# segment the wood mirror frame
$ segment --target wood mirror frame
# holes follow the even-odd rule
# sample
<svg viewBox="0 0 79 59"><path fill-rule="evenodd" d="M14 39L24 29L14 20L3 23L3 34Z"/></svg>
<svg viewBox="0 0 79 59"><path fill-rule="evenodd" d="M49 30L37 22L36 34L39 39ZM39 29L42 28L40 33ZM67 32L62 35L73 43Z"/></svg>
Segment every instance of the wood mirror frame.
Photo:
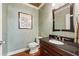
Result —
<svg viewBox="0 0 79 59"><path fill-rule="evenodd" d="M71 30L65 29L60 30L62 29L55 29L55 23L54 19L55 21L55 17L54 13L55 11L68 5L69 5L69 3L66 4L57 9L52 10L53 18L53 31L63 31L74 32L74 26L73 19L73 12L74 4L72 4L74 3L70 4L70 14L71 16L72 15L71 17L70 15L70 29Z"/></svg>

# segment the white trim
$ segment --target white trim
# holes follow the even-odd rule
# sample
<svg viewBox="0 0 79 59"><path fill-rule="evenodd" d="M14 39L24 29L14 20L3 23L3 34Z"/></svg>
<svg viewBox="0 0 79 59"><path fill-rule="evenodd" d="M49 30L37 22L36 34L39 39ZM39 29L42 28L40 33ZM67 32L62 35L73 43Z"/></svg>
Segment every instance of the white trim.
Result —
<svg viewBox="0 0 79 59"><path fill-rule="evenodd" d="M38 10L38 7L36 7L32 5L27 3L22 3L30 7L34 8Z"/></svg>
<svg viewBox="0 0 79 59"><path fill-rule="evenodd" d="M24 51L28 50L28 48L24 48L14 51L8 53L7 56L13 55Z"/></svg>
<svg viewBox="0 0 79 59"><path fill-rule="evenodd" d="M37 8L39 9L44 6L44 3L43 3Z"/></svg>
<svg viewBox="0 0 79 59"><path fill-rule="evenodd" d="M2 41L2 3L0 3L0 41ZM2 43L0 46L0 56L2 56Z"/></svg>
<svg viewBox="0 0 79 59"><path fill-rule="evenodd" d="M45 4L43 3L38 7L36 7L28 3L23 3L23 4L33 8L38 10Z"/></svg>

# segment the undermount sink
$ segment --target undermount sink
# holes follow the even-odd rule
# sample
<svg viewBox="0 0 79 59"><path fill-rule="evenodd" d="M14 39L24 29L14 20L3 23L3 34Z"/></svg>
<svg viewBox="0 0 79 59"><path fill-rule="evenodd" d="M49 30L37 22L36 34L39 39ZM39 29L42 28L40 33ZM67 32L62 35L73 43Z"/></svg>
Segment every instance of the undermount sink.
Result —
<svg viewBox="0 0 79 59"><path fill-rule="evenodd" d="M54 39L50 39L49 42L52 43L59 45L64 45L64 43L60 41Z"/></svg>

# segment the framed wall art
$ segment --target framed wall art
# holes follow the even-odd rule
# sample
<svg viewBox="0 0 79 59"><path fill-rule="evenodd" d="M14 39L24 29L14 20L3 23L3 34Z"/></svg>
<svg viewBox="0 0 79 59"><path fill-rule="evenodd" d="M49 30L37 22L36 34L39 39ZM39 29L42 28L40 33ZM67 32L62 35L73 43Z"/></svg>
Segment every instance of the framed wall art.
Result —
<svg viewBox="0 0 79 59"><path fill-rule="evenodd" d="M26 13L20 12L18 12L18 18L19 22L18 20L19 25L19 29L32 29L32 15Z"/></svg>

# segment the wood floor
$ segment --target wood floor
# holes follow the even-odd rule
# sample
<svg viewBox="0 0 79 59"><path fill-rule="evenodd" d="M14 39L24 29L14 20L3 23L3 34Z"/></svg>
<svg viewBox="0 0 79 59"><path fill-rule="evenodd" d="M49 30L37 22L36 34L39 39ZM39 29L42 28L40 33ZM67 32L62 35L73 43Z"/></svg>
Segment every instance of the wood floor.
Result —
<svg viewBox="0 0 79 59"><path fill-rule="evenodd" d="M40 51L37 52L33 54L29 54L29 51L25 51L14 55L11 56L40 56Z"/></svg>

